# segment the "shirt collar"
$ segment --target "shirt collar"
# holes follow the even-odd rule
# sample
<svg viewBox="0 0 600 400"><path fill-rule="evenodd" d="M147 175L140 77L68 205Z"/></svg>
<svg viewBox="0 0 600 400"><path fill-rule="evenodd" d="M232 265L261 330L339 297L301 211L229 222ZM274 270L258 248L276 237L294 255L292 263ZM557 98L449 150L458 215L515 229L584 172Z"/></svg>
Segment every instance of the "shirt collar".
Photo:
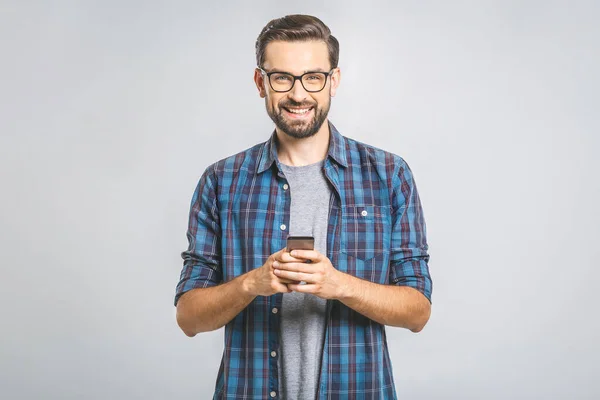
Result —
<svg viewBox="0 0 600 400"><path fill-rule="evenodd" d="M328 121L330 136L328 152L328 157L330 157L343 167L347 167L346 147L344 138L330 121ZM274 130L269 140L263 144L257 165L256 173L259 174L270 168L272 164L278 160L277 154L276 139L277 141L276 131Z"/></svg>

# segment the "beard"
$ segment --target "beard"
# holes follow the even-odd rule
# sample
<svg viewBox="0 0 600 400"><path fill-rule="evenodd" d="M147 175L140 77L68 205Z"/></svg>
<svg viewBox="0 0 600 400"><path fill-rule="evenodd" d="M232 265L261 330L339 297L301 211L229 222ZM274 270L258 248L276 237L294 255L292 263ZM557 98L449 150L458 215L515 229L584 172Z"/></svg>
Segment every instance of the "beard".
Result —
<svg viewBox="0 0 600 400"><path fill-rule="evenodd" d="M268 115L279 129L287 135L297 139L307 138L316 134L319 130L327 117L331 103L331 96L329 96L329 100L325 107L319 107L317 103L313 104L299 103L290 100L286 100L277 105L280 112L275 112L275 108L270 108L267 97L265 97L265 103ZM312 106L313 118L308 121L292 120L284 115L284 107L308 108Z"/></svg>

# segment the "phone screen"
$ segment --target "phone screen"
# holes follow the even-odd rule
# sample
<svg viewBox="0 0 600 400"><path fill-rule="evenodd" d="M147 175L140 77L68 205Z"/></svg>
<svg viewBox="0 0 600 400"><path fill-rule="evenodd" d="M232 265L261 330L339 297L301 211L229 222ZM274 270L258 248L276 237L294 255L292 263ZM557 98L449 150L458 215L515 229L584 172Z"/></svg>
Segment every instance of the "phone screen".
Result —
<svg viewBox="0 0 600 400"><path fill-rule="evenodd" d="M310 236L288 236L286 248L288 252L295 250L314 250L314 237Z"/></svg>

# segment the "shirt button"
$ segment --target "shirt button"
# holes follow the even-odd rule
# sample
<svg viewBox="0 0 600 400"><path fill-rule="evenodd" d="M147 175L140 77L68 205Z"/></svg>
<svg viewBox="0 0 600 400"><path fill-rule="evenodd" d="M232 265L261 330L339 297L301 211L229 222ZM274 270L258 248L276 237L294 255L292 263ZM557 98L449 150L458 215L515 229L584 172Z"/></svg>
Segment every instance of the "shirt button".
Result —
<svg viewBox="0 0 600 400"><path fill-rule="evenodd" d="M285 230L286 229L286 225L284 224L283 223L280 227L281 230Z"/></svg>
<svg viewBox="0 0 600 400"><path fill-rule="evenodd" d="M271 391L270 394L271 397L276 397L276 392L275 391Z"/></svg>
<svg viewBox="0 0 600 400"><path fill-rule="evenodd" d="M284 184L283 187L284 190L287 190L289 188L288 184Z"/></svg>
<svg viewBox="0 0 600 400"><path fill-rule="evenodd" d="M276 354L278 354L274 351L273 351L270 353L272 357L276 357Z"/></svg>
<svg viewBox="0 0 600 400"><path fill-rule="evenodd" d="M272 311L273 314L275 314L279 311L278 310L277 308L273 308Z"/></svg>
<svg viewBox="0 0 600 400"><path fill-rule="evenodd" d="M361 213L362 216L367 216L368 214L369 213L365 210L364 209Z"/></svg>

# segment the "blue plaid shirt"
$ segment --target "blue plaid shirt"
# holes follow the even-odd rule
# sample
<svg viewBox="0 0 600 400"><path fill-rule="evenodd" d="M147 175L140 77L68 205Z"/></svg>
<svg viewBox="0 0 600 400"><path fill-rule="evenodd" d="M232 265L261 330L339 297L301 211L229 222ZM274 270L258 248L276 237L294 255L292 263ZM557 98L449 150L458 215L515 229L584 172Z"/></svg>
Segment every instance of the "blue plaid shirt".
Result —
<svg viewBox="0 0 600 400"><path fill-rule="evenodd" d="M425 222L414 178L408 165L401 157L343 136L328 122L330 130L329 150L324 165L325 174L332 187L327 238L327 256L338 270L375 283L410 286L418 290L431 301L432 283L429 272ZM269 255L285 247L289 229L291 199L289 190L284 189L286 179L277 157L276 136L274 131L269 140L210 165L201 176L192 198L187 236L190 245L181 255L184 261L179 283L176 288L175 305L183 293L192 289L211 287L230 280L264 264ZM326 329L317 399L397 399L387 343L385 327L348 307L337 300L327 300ZM217 378L213 399L256 399L279 398L277 360L269 354L279 348L280 309L283 293L270 296L258 296L225 327L224 352Z"/></svg>

